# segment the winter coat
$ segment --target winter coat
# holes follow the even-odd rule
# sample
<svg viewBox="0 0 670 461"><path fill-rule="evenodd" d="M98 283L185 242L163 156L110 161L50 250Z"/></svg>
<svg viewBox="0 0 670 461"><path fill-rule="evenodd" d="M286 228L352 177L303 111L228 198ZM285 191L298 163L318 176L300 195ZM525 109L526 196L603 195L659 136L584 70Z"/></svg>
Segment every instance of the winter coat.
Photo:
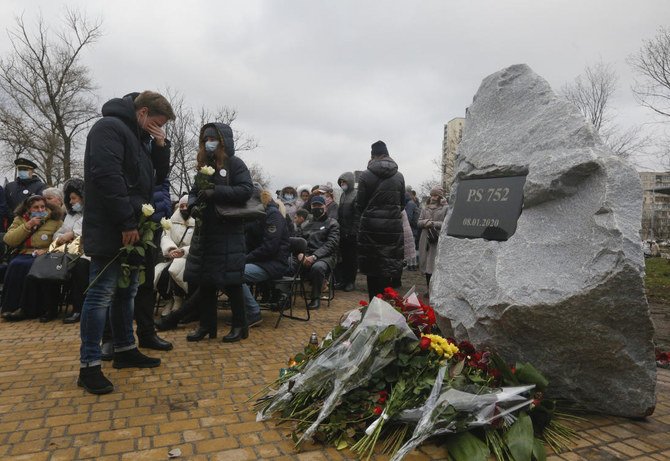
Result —
<svg viewBox="0 0 670 461"><path fill-rule="evenodd" d="M152 200L155 211L151 218L155 222L159 222L163 218L168 219L173 213L172 202L170 192L170 184L169 179L166 178L162 183L154 186Z"/></svg>
<svg viewBox="0 0 670 461"><path fill-rule="evenodd" d="M84 197L84 180L77 178L73 178L65 182L63 189L64 191L64 206L67 211L62 225L56 232L52 238L56 240L66 233L73 232L75 237L81 237L82 233L83 219L83 213L73 211L70 196L70 194L74 192L83 199Z"/></svg>
<svg viewBox="0 0 670 461"><path fill-rule="evenodd" d="M416 257L416 250L414 236L408 219L405 210L401 212L403 224L404 246L404 260L414 261Z"/></svg>
<svg viewBox="0 0 670 461"><path fill-rule="evenodd" d="M31 235L31 231L24 226L30 219L28 212L21 216L16 216L3 238L4 243L11 248L21 247L19 254L30 254L35 250L43 249L47 250L52 242L54 234L61 226L62 222L59 210L54 209L47 207L49 214L43 224Z"/></svg>
<svg viewBox="0 0 670 461"><path fill-rule="evenodd" d="M279 206L271 197L269 193L264 191L261 195L261 201L265 207L266 216L260 219L256 224L263 232L262 242L258 247L251 249L246 258L246 263L254 264L260 267L266 271L271 279L280 278L287 272L289 265L290 248L289 239L289 232L285 216L280 210Z"/></svg>
<svg viewBox="0 0 670 461"><path fill-rule="evenodd" d="M435 259L437 255L437 243L429 243L426 227L428 223L432 223L434 228L440 231L447 211L447 205L441 204L429 204L424 207L421 212L418 223L418 227L422 230L419 242L419 269L422 273L429 274L433 273L435 266Z"/></svg>
<svg viewBox="0 0 670 461"><path fill-rule="evenodd" d="M411 195L408 193L406 193L406 200L405 211L407 215L408 220L413 233L415 240L419 237L420 233L420 229L418 227L418 222L420 214L420 210L417 204L411 199Z"/></svg>
<svg viewBox="0 0 670 461"><path fill-rule="evenodd" d="M366 170L360 175L356 200L356 205L360 218L357 241L359 270L363 274L372 276L399 277L402 273L404 254L404 240L401 213L405 206L405 184L403 175L398 172L397 163L387 156L371 159Z"/></svg>
<svg viewBox="0 0 670 461"><path fill-rule="evenodd" d="M11 213L7 206L5 192L1 185L0 187L0 231L4 231L8 224L9 219L11 215Z"/></svg>
<svg viewBox="0 0 670 461"><path fill-rule="evenodd" d="M244 226L242 222L221 221L216 214L214 203L222 205L241 205L247 202L252 195L253 185L249 171L245 164L235 153L232 128L222 123L205 124L200 131L200 149L204 148L203 134L205 129L210 126L216 127L228 157L222 169L215 168L215 172L211 177L214 183L213 201L208 202L202 214L202 225L195 230L186 264L184 279L188 282L211 285L221 288L230 285L238 285L242 283L246 257ZM196 204L199 191L195 184L189 194L189 206L191 210Z"/></svg>
<svg viewBox="0 0 670 461"><path fill-rule="evenodd" d="M327 204L325 208L326 215L330 218L337 220L338 218L338 204L333 200L333 201Z"/></svg>
<svg viewBox="0 0 670 461"><path fill-rule="evenodd" d="M340 231L343 238L349 238L356 235L357 231L357 217L355 205L356 197L356 189L354 188L355 180L354 174L351 172L344 172L338 179L338 185L343 180L347 182L348 187L347 191L344 191L340 197L340 202L338 210L338 222L340 226Z"/></svg>
<svg viewBox="0 0 670 461"><path fill-rule="evenodd" d="M26 180L18 178L14 181L7 184L5 188L5 194L6 204L9 215L13 214L17 207L26 199L32 195L40 195L46 186L39 178L33 176Z"/></svg>
<svg viewBox="0 0 670 461"><path fill-rule="evenodd" d="M326 262L332 270L336 266L339 246L340 234L340 228L337 221L324 215L320 220L306 221L301 225L301 237L307 241L307 246L306 255L315 255L317 259Z"/></svg>
<svg viewBox="0 0 670 461"><path fill-rule="evenodd" d="M162 183L169 171L170 151L170 144L167 140L164 146L160 147L151 141L149 134L138 127L133 100L138 94L134 93L120 98L115 98L104 104L102 108L103 117L94 124L88 134L84 156L84 176L86 195L84 205L83 238L86 255L110 258L115 256L121 246L122 232L137 229L142 205L151 203L153 186Z"/></svg>
<svg viewBox="0 0 670 461"><path fill-rule="evenodd" d="M169 266L168 272L173 280L185 291L188 292L188 286L184 279L184 272L196 221L192 217L184 220L179 210L175 210L170 219L170 229L163 231L160 243L161 252L165 258L169 257L170 251L177 249L185 250L184 257L176 258L157 264L155 270L154 287L158 284L159 278L165 267Z"/></svg>

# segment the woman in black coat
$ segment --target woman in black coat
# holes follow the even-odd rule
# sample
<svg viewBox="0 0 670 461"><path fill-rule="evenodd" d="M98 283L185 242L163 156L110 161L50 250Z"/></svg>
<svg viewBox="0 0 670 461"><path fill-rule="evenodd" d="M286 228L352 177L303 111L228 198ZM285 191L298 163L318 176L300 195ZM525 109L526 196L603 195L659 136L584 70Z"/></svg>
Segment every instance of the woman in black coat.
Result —
<svg viewBox="0 0 670 461"><path fill-rule="evenodd" d="M246 254L243 222L220 221L215 210L215 205L243 205L252 196L253 186L250 174L244 162L235 155L233 133L230 127L222 123L210 123L203 126L200 133L200 146L197 158L199 177L189 195L189 207L196 222L196 228L192 239L184 276L185 281L198 286L200 291L200 327L186 338L190 341L199 341L206 337L215 338L217 333L217 290L223 290L227 293L233 314L231 332L223 338L223 342L234 342L248 337L248 332L242 290L242 285ZM213 187L203 187L202 181L213 183ZM203 168L213 174L203 174Z"/></svg>

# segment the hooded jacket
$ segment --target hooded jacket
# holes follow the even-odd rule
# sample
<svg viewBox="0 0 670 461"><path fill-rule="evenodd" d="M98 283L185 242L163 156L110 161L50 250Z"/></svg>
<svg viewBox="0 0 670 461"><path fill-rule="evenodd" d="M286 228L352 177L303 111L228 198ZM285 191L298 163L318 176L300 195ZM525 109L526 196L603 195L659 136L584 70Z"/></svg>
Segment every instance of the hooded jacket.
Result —
<svg viewBox="0 0 670 461"><path fill-rule="evenodd" d="M249 171L244 162L236 156L232 130L228 125L221 123L209 123L202 127L200 133L200 149L204 148L203 136L205 129L211 126L217 130L220 141L224 146L228 158L221 169L211 165L216 171L211 177L214 183L213 199L208 203L202 214L202 225L196 228L192 239L184 276L185 281L194 283L212 285L221 288L230 285L242 284L246 255L244 224L240 222L221 221L216 214L214 204L227 205L227 204L242 205L252 196L253 185ZM189 207L191 208L196 204L199 191L195 183L189 194Z"/></svg>
<svg viewBox="0 0 670 461"><path fill-rule="evenodd" d="M70 194L74 192L81 197L84 198L84 194L83 190L84 184L83 180L76 178L72 178L65 183L64 188L64 204L67 211L62 225L54 234L53 239L56 240L68 232L73 232L76 238L82 235L83 212L75 212L72 208L70 197Z"/></svg>
<svg viewBox="0 0 670 461"><path fill-rule="evenodd" d="M358 235L358 255L359 269L361 273L372 276L397 277L401 276L404 254L404 246L403 229L401 213L405 205L405 184L403 175L399 173L396 162L388 156L372 158L368 164L367 170L362 173L359 179L356 201L356 208L360 216Z"/></svg>
<svg viewBox="0 0 670 461"><path fill-rule="evenodd" d="M341 181L347 181L348 189L341 194L338 212L338 221L342 238L348 238L357 234L357 213L355 205L356 198L355 179L353 172L344 172L338 179L337 184L341 186Z"/></svg>
<svg viewBox="0 0 670 461"><path fill-rule="evenodd" d="M170 145L168 140L162 148L152 142L148 133L140 128L137 122L136 111L133 101L139 93L133 93L120 98L115 98L105 103L102 108L103 117L94 124L88 134L84 156L84 180L86 193L82 237L87 255L110 258L115 256L121 246L121 232L137 229L142 205L151 203L153 185L162 183L169 173Z"/></svg>

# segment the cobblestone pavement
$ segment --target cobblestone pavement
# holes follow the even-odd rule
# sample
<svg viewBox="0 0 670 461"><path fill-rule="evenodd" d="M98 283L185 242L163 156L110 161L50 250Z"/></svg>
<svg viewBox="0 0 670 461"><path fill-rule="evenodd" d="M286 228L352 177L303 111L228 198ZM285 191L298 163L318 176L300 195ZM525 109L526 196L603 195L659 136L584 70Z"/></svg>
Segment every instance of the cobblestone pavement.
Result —
<svg viewBox="0 0 670 461"><path fill-rule="evenodd" d="M79 335L77 325L63 325L60 321L44 324L34 321L0 324L0 459L63 460L83 459L110 460L167 459L168 450L179 448L183 459L258 460L332 460L351 459L351 453L317 445L306 446L299 454L287 436L289 430L269 422L257 422L248 399L267 383L273 380L290 355L301 349L314 330L321 338L346 310L356 305L364 292L339 293L330 307L322 307L308 323L283 319L278 329L274 329L275 312L264 312L264 324L251 330L249 339L235 344L222 344L218 339L187 344L185 337L190 326L162 334L175 345L174 351L151 354L163 358L161 367L141 370L131 369L115 370L106 362L103 368L116 387L112 394L94 397L77 387ZM548 460L670 460L670 370L660 370L657 391L659 401L654 415L646 420L635 421L611 417L590 417L578 426L582 438L571 452L550 456ZM446 458L445 448L437 444L428 444L406 458L411 461ZM220 318L220 332L227 330Z"/></svg>

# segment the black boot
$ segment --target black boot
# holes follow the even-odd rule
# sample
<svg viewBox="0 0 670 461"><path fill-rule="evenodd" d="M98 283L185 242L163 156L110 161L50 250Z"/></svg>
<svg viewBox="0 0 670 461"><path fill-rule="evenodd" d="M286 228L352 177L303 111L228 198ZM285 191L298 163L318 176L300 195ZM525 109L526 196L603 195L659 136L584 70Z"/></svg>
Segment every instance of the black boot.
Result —
<svg viewBox="0 0 670 461"><path fill-rule="evenodd" d="M63 321L64 324L71 324L76 323L80 321L81 313L79 312L74 312L69 316L64 318Z"/></svg>
<svg viewBox="0 0 670 461"><path fill-rule="evenodd" d="M321 286L320 282L318 285L313 282L311 293L311 301L308 305L307 308L311 310L315 310L320 308Z"/></svg>
<svg viewBox="0 0 670 461"><path fill-rule="evenodd" d="M216 330L212 330L199 326L196 330L188 334L186 339L190 342L195 342L200 341L209 335L209 339L214 339L218 336Z"/></svg>
<svg viewBox="0 0 670 461"><path fill-rule="evenodd" d="M58 312L56 309L50 309L42 315L39 319L40 324L41 323L47 323L57 318Z"/></svg>
<svg viewBox="0 0 670 461"><path fill-rule="evenodd" d="M124 368L149 368L158 367L161 362L161 358L151 358L141 353L136 347L132 349L120 352L114 352L113 361L112 366L117 369Z"/></svg>
<svg viewBox="0 0 670 461"><path fill-rule="evenodd" d="M144 348L152 349L154 350L169 351L173 349L173 345L172 343L161 338L156 334L154 334L149 336L138 338L139 347Z"/></svg>
<svg viewBox="0 0 670 461"><path fill-rule="evenodd" d="M77 381L77 385L84 388L88 392L94 394L106 394L112 392L114 388L112 383L103 375L100 364L96 366L86 367L80 368L79 376Z"/></svg>
<svg viewBox="0 0 670 461"><path fill-rule="evenodd" d="M235 342L248 338L248 327L233 327L227 335L223 337L222 342L227 343Z"/></svg>

